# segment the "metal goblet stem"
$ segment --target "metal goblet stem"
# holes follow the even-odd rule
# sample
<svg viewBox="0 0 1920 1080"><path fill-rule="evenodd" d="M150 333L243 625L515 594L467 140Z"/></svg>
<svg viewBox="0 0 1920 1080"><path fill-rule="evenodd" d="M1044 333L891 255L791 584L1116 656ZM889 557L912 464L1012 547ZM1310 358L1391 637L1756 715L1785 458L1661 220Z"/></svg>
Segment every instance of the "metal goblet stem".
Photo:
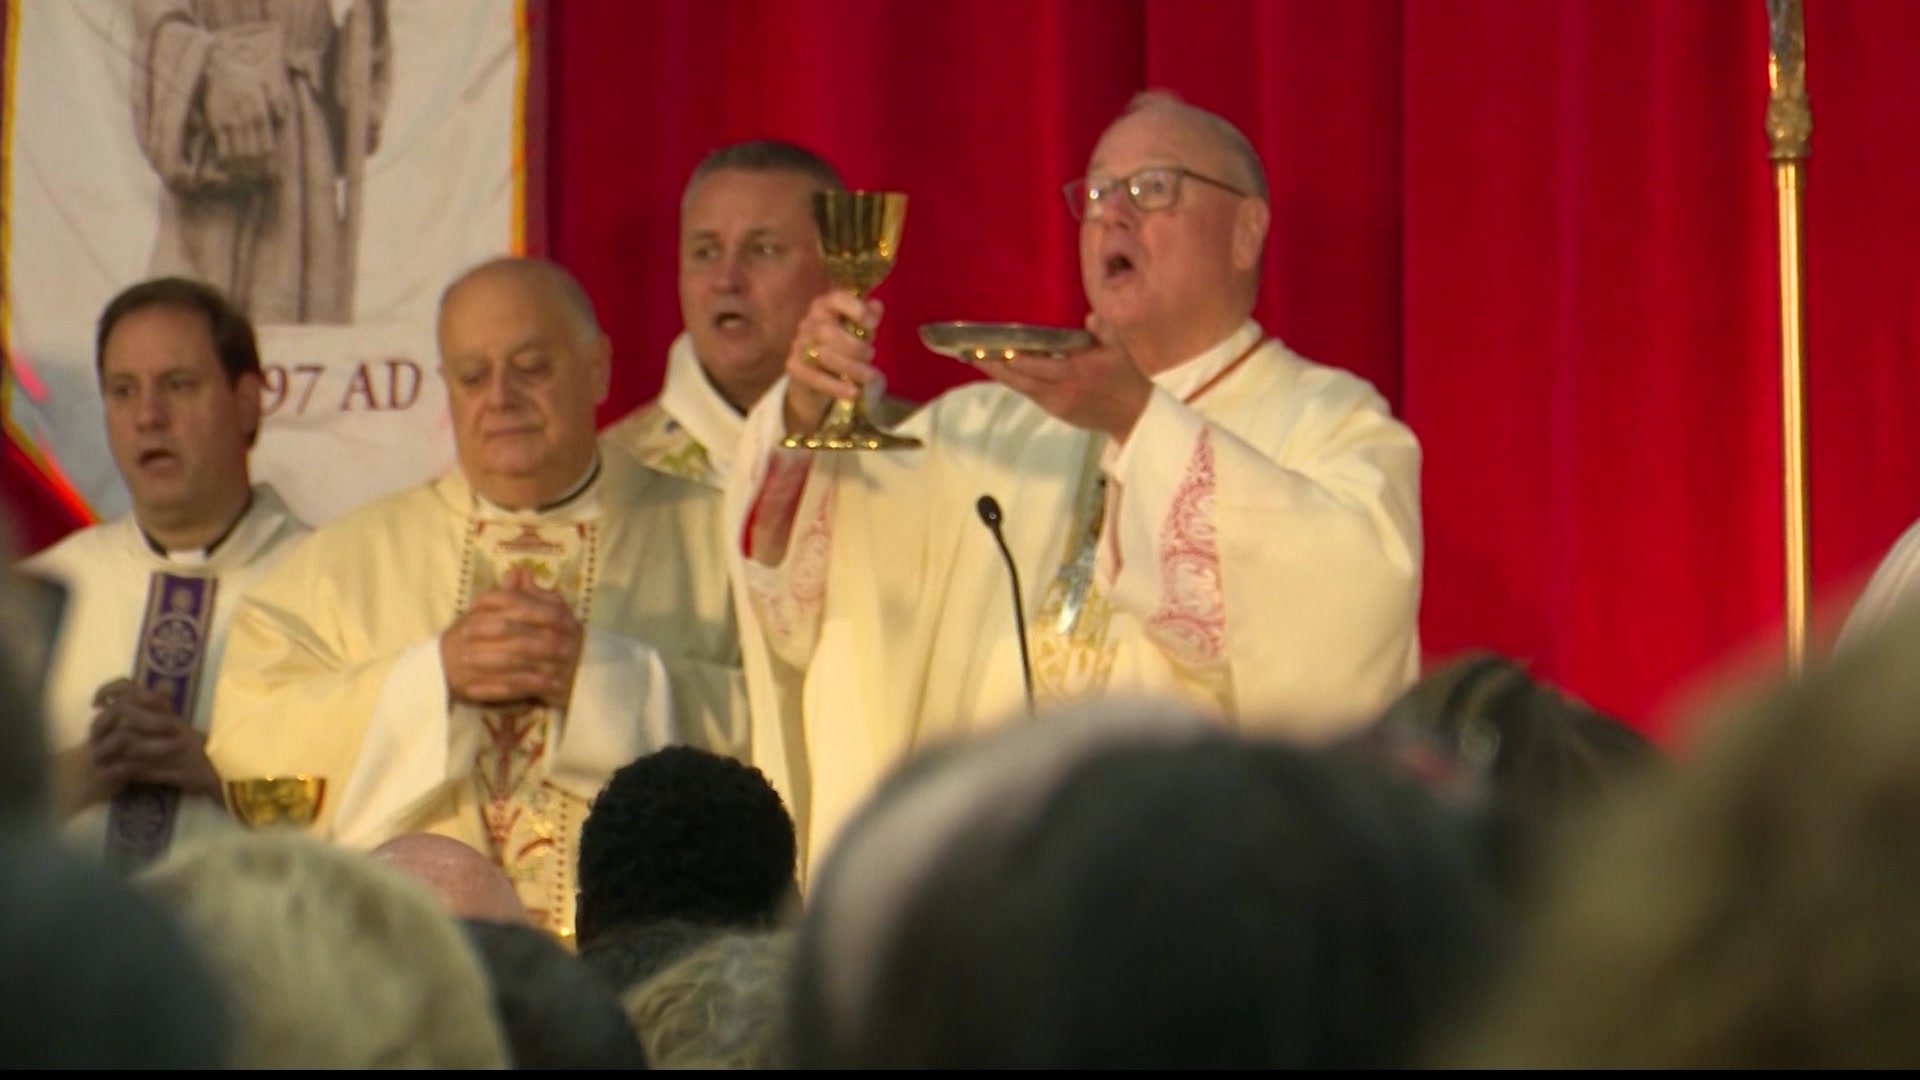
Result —
<svg viewBox="0 0 1920 1080"><path fill-rule="evenodd" d="M828 191L813 195L813 209L819 237L819 249L827 274L836 286L849 289L863 298L882 282L893 268L906 211L907 195L896 192ZM852 399L837 399L814 432L787 437L782 444L789 449L836 450L883 450L917 448L923 445L918 439L893 435L874 424L868 416L864 397L858 394ZM850 332L864 339L865 329L851 322L844 324Z"/></svg>

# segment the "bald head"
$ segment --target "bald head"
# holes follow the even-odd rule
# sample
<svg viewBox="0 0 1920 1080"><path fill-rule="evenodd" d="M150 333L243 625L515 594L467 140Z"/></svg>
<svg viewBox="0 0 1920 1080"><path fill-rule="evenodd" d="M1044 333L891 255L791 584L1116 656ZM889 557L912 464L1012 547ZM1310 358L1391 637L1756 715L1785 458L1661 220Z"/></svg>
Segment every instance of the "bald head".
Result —
<svg viewBox="0 0 1920 1080"><path fill-rule="evenodd" d="M510 281L523 288L530 288L559 303L583 341L591 341L601 333L596 311L589 295L577 279L563 267L549 260L524 256L502 256L487 260L468 269L450 283L442 292L439 307L442 317L457 294L469 285L489 281Z"/></svg>
<svg viewBox="0 0 1920 1080"><path fill-rule="evenodd" d="M372 851L374 856L426 885L454 917L501 923L525 923L530 920L509 879L485 854L462 842L434 834L407 834L388 841Z"/></svg>
<svg viewBox="0 0 1920 1080"><path fill-rule="evenodd" d="M462 472L479 496L514 511L546 505L582 481L596 454L596 410L610 390L610 343L596 327L591 304L578 282L562 268L548 261L515 257L490 260L460 276L443 294L438 323L439 343L457 456Z"/></svg>
<svg viewBox="0 0 1920 1080"><path fill-rule="evenodd" d="M1241 130L1221 115L1191 104L1170 91L1155 88L1135 94L1121 114L1121 118L1152 110L1159 110L1195 128L1217 147L1226 165L1222 172L1237 185L1264 200L1270 196L1266 172L1257 152Z"/></svg>

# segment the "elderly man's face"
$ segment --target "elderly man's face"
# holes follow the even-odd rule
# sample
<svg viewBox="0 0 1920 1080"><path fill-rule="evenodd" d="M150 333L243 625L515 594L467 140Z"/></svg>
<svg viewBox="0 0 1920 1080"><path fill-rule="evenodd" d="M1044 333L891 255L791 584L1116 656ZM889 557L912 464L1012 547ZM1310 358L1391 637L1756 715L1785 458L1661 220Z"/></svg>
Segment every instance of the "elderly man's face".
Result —
<svg viewBox="0 0 1920 1080"><path fill-rule="evenodd" d="M1259 248L1235 241L1245 199L1211 184L1188 178L1182 182L1175 205L1143 214L1121 188L1082 223L1080 241L1083 282L1091 308L1124 336L1131 331L1159 332L1188 320L1212 318L1224 303L1235 303L1243 291L1244 276L1256 269ZM1246 185L1229 152L1195 120L1172 108L1150 107L1117 120L1104 134L1090 158L1087 175L1092 183L1127 177L1149 166L1181 166L1239 187Z"/></svg>
<svg viewBox="0 0 1920 1080"><path fill-rule="evenodd" d="M756 396L780 376L794 332L809 303L830 285L819 256L811 194L820 188L818 180L797 172L722 169L703 178L692 192L682 214L679 283L683 320L702 365L719 388L731 398ZM751 406L751 400L734 401L739 407Z"/></svg>
<svg viewBox="0 0 1920 1080"><path fill-rule="evenodd" d="M177 529L210 524L210 517L224 512L248 485L248 442L261 423L260 378L250 373L230 382L216 354L209 318L201 312L156 305L131 312L117 322L103 345L100 376L109 446L140 521L150 529Z"/></svg>
<svg viewBox="0 0 1920 1080"><path fill-rule="evenodd" d="M439 343L453 421L458 460L467 479L485 497L514 509L534 507L558 496L579 479L593 459L596 431L595 410L609 390L609 352L605 338L589 333L554 284L533 271L505 269L480 274L459 286L446 300L439 322Z"/></svg>

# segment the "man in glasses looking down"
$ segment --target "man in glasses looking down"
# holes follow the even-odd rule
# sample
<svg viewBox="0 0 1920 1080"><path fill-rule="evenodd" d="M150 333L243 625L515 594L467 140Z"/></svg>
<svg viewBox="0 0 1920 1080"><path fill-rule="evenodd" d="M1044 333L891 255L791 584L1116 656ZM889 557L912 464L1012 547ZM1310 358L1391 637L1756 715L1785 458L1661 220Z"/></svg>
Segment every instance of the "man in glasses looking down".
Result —
<svg viewBox="0 0 1920 1080"><path fill-rule="evenodd" d="M871 344L842 328L842 318L873 329L882 307L836 289L812 304L787 355L787 378L754 409L728 484L729 535L742 538L742 569L757 626L744 629L745 649L766 649L773 677L752 678L755 761L783 790L814 856L887 769L921 746L1021 715L1027 678L999 549L974 516L983 495L994 497L1021 581L1036 712L1113 694L1181 697L1237 727L1318 742L1364 727L1416 674L1421 558L1418 442L1366 381L1295 355L1252 319L1270 214L1264 170L1248 141L1227 120L1161 92L1139 95L1097 141L1084 179L1066 185L1068 208L1080 225L1080 257L1094 346L1062 357L1025 355L978 364L992 380L949 391L897 429L926 442L921 451L815 455L778 449L784 434L812 429L835 395L851 395L877 377Z"/></svg>

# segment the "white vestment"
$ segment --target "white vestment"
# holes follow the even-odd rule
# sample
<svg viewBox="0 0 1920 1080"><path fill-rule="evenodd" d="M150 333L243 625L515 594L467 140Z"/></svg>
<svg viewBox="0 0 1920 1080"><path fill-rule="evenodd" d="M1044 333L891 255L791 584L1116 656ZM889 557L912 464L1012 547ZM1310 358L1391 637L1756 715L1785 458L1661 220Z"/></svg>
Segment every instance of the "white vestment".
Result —
<svg viewBox="0 0 1920 1080"><path fill-rule="evenodd" d="M96 710L92 698L107 681L132 677L151 579L156 572L216 579L214 606L199 681L189 721L196 730L207 732L217 675L234 615L247 591L309 531L269 486L257 485L249 509L210 553L158 553L130 515L76 532L50 548L20 563L20 569L65 583L69 592L58 641L52 652L44 707L54 753L63 753L85 745ZM179 802L172 835L175 844L233 824L223 806L207 799L184 797ZM108 806L97 804L80 810L65 826L71 838L87 852L104 852Z"/></svg>
<svg viewBox="0 0 1920 1080"><path fill-rule="evenodd" d="M581 492L554 509L518 513L485 505L456 470L420 488L380 499L325 527L256 588L236 620L218 687L210 754L226 776L321 775L328 785L316 832L348 846L371 847L401 833L436 831L494 853L519 886L537 878L552 895L528 908L562 934L571 927L570 879L580 817L612 771L668 743L686 743L745 757L745 698L716 501L704 488L645 469L623 452L603 449L597 473ZM500 723L516 724L527 710L507 705L493 711L450 699L438 640L473 598L522 565L565 596L588 630L567 711L536 710L537 725L513 766L529 784L508 807L482 755ZM546 865L517 862L537 841ZM530 833L503 855L508 827ZM490 817L490 805L525 819L515 824Z"/></svg>
<svg viewBox="0 0 1920 1080"><path fill-rule="evenodd" d="M1835 646L1836 652L1849 649L1880 631L1890 621L1909 610L1920 597L1920 522L1914 522L1898 539L1879 564L1852 608Z"/></svg>
<svg viewBox="0 0 1920 1080"><path fill-rule="evenodd" d="M916 748L1023 714L1023 677L1007 567L976 506L988 494L1004 508L1004 533L1020 575L1040 708L1111 694L1178 696L1242 728L1320 740L1364 726L1417 675L1421 550L1418 441L1363 379L1297 357L1251 321L1208 352L1157 376L1154 395L1123 449L1052 418L1019 394L992 382L963 386L930 403L900 428L926 441L926 450L813 454L780 451L783 391L772 392L753 411L728 490L728 534L745 547L755 515L774 512L769 495L798 470L806 473L785 560L775 567L736 555L757 627L746 632L755 761L789 799L812 861L883 774Z"/></svg>
<svg viewBox="0 0 1920 1080"><path fill-rule="evenodd" d="M683 332L671 343L662 391L657 398L634 409L600 433L603 442L627 451L651 469L704 484L718 493L723 487L745 428L745 419L711 382L694 351L691 336ZM915 405L903 399L881 396L874 405L873 418L889 429L911 413Z"/></svg>
<svg viewBox="0 0 1920 1080"><path fill-rule="evenodd" d="M712 385L695 354L690 336L683 331L670 346L665 377L660 395L608 427L600 434L603 441L631 453L643 464L658 471L688 479L718 491L731 465L734 451L744 427L744 419Z"/></svg>

